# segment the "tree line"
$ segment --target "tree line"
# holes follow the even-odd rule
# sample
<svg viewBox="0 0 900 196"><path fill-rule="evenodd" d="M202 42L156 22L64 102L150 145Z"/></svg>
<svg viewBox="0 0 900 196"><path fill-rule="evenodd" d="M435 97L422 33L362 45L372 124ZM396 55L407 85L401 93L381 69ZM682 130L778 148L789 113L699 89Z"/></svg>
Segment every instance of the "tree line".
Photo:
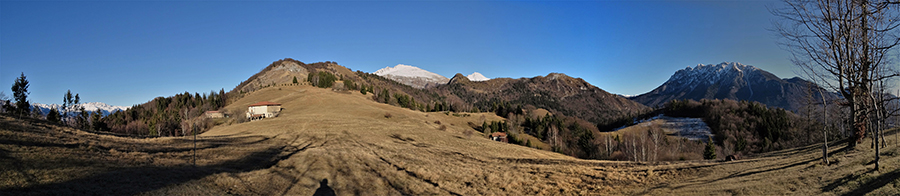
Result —
<svg viewBox="0 0 900 196"><path fill-rule="evenodd" d="M136 105L124 111L120 111L109 115L102 120L112 132L136 135L161 136L181 136L189 134L189 128L194 126L188 125L184 123L204 114L204 112L217 110L228 104L229 99L223 88L218 92L213 91L203 94L186 92L169 97L158 97L149 102L140 105ZM200 121L198 126L204 128L211 126L208 121Z"/></svg>
<svg viewBox="0 0 900 196"><path fill-rule="evenodd" d="M0 111L20 117L24 117L47 120L51 123L59 124L85 130L106 131L106 124L101 120L103 112L98 108L96 111L86 111L81 104L80 94L73 94L69 89L63 96L63 103L60 109L53 107L45 114L38 108L32 109L31 103L28 99L30 83L23 72L14 82L11 88L13 95L12 100L6 98L5 95L0 94L0 104L2 104ZM15 104L11 103L14 99Z"/></svg>

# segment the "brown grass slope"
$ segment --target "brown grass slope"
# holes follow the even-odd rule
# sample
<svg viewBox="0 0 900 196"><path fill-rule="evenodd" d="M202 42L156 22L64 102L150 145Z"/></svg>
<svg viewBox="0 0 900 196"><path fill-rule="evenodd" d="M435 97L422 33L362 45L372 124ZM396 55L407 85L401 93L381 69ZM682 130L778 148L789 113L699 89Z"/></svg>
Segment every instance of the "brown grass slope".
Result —
<svg viewBox="0 0 900 196"><path fill-rule="evenodd" d="M672 167L682 173L693 175L682 179L671 181L647 188L640 193L655 195L783 195L787 194L804 195L895 195L900 194L900 164L897 129L888 132L888 146L882 150L881 167L879 171L874 170L874 153L869 144L860 145L855 149L848 149L846 142L831 146L828 153L831 164L825 165L821 159L822 149L820 144L767 153L754 158L732 162L701 164L691 167Z"/></svg>
<svg viewBox="0 0 900 196"><path fill-rule="evenodd" d="M191 141L189 137L140 139L98 135L39 122L6 117L0 118L2 138L0 145L4 180L0 184L0 193L19 195L45 194L158 195L182 194L217 195L307 195L326 187L341 195L421 195L425 194L456 195L590 194L613 193L628 193L620 187L634 187L651 181L644 171L633 171L634 162L585 161L550 152L491 141L476 133L469 137L464 130L470 129L467 122L478 122L484 114L486 120L500 120L488 113L458 117L441 113L424 113L373 102L359 93L348 94L306 86L264 88L249 94L228 107L237 108L261 100L282 102L285 109L280 117L251 122L217 127L199 136L196 167L191 165ZM447 127L442 130L436 121Z"/></svg>
<svg viewBox="0 0 900 196"><path fill-rule="evenodd" d="M348 94L306 86L264 88L249 94L228 107L237 108L259 101L282 102L285 109L280 117L217 127L199 136L196 166L191 165L192 145L189 137L167 138L126 138L94 134L34 121L0 116L0 194L21 195L65 194L74 195L310 195L319 190L329 189L340 195L616 195L624 194L681 195L739 194L756 195L785 194L819 195L848 194L897 194L899 165L896 131L888 136L890 146L884 150L881 171L871 171L872 151L865 149L844 151L832 150L833 165L823 165L818 162L820 150L815 146L779 151L735 162L700 161L665 163L646 163L580 160L550 152L490 141L476 133L468 138L466 122L477 122L484 114L487 121L500 118L486 113L460 117L438 113L424 113L373 102L359 93ZM443 131L435 121L447 126Z"/></svg>
<svg viewBox="0 0 900 196"><path fill-rule="evenodd" d="M248 172L236 175L244 181L262 176L260 183L269 182L270 188L247 187L262 194L311 194L323 179L328 179L328 185L340 194L386 195L409 194L473 195L484 194L550 194L554 193L581 194L602 193L593 191L610 191L617 186L635 185L647 179L628 171L609 171L615 166L632 164L603 161L584 161L550 152L491 141L476 133L470 137L464 132L471 129L467 122L478 122L483 114L488 121L500 118L488 113L472 114L466 118L440 113L425 113L374 102L356 92L349 95L305 86L278 89L268 88L249 95L228 107L237 107L257 101L269 100L283 103L284 112L276 118L215 128L203 136L256 135L284 139L304 149L281 161L269 170ZM277 171L287 176L266 175ZM440 129L441 124L448 127L444 130ZM389 119L384 114L391 114Z"/></svg>

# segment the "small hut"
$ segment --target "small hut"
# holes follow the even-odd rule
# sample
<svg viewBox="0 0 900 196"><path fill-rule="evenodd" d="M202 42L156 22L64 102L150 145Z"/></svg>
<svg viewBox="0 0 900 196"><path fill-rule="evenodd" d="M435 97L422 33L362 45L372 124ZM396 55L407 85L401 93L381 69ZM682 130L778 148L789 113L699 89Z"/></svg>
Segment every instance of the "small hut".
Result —
<svg viewBox="0 0 900 196"><path fill-rule="evenodd" d="M508 143L507 134L503 132L495 132L491 134L490 138L495 141L499 141L501 142Z"/></svg>
<svg viewBox="0 0 900 196"><path fill-rule="evenodd" d="M214 119L219 118L223 118L226 116L220 111L208 111L204 113L204 116L207 118L212 118Z"/></svg>
<svg viewBox="0 0 900 196"><path fill-rule="evenodd" d="M257 119L276 117L278 116L281 110L281 104L267 101L262 101L248 106L248 111L245 116L251 120L259 120Z"/></svg>

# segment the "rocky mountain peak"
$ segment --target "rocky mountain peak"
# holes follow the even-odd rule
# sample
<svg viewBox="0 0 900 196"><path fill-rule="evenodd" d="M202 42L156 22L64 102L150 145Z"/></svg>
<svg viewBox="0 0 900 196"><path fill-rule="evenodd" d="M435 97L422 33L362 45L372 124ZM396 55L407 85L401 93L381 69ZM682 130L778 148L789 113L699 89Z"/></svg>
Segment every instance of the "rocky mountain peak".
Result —
<svg viewBox="0 0 900 196"><path fill-rule="evenodd" d="M772 106L779 107L793 111L800 107L797 97L803 96L803 89L807 86L804 79L782 79L769 72L752 66L734 62L724 62L719 64L698 65L694 67L689 67L677 71L664 83L655 89L647 93L630 98L648 106L659 106L671 100L688 99L696 100L707 99L724 99L756 101Z"/></svg>
<svg viewBox="0 0 900 196"><path fill-rule="evenodd" d="M463 83L467 83L471 82L468 77L460 73L458 73L454 75L454 77L449 80L448 84Z"/></svg>

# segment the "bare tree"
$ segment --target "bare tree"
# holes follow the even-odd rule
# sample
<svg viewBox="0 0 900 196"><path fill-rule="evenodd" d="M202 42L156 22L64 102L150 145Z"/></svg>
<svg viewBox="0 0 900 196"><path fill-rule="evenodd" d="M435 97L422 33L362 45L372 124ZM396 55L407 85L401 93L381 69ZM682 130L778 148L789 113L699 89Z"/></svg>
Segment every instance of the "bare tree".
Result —
<svg viewBox="0 0 900 196"><path fill-rule="evenodd" d="M818 0L785 0L787 7L771 11L775 15L785 20L781 23L776 23L776 31L786 39L782 43L793 55L792 62L802 69L808 78L841 94L845 105L849 107L852 133L850 147L854 147L865 137L867 128L874 128L876 134L881 127L872 122L882 119L879 114L879 101L875 96L882 97L875 85L898 76L896 65L889 62L887 55L900 41L897 35L898 15L897 9L888 9L895 6L895 2L862 0L844 1ZM876 169L878 164L876 151Z"/></svg>
<svg viewBox="0 0 900 196"><path fill-rule="evenodd" d="M776 31L786 39L783 43L793 54L793 63L802 68L809 78L818 78L819 84L840 93L850 108L854 142L850 146L853 146L865 136L869 114L873 111L874 105L870 96L873 92L873 82L886 80L897 76L896 72L881 72L877 70L893 70L887 68L894 65L887 62L886 56L900 41L895 30L898 25L896 9L889 9L890 2L861 0L852 1L804 0L785 0L786 8L773 10L772 13L782 18L785 22L776 24Z"/></svg>

